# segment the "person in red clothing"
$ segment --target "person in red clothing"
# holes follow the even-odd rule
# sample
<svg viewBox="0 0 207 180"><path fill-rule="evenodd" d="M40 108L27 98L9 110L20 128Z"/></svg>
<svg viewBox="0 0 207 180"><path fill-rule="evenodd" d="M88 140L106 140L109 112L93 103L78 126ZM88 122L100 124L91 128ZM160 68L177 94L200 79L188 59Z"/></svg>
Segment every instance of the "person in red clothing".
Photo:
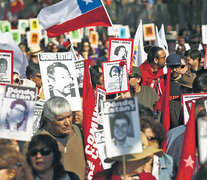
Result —
<svg viewBox="0 0 207 180"><path fill-rule="evenodd" d="M155 89L158 95L162 94L162 87L160 90L160 87L164 86L164 80L163 78L164 74L163 69L166 63L166 55L165 51L161 48L156 46L147 46L146 48L145 46L145 51L148 55L147 56L147 60L142 64L141 64L139 68L141 69L142 73L142 84L140 85L149 86Z"/></svg>

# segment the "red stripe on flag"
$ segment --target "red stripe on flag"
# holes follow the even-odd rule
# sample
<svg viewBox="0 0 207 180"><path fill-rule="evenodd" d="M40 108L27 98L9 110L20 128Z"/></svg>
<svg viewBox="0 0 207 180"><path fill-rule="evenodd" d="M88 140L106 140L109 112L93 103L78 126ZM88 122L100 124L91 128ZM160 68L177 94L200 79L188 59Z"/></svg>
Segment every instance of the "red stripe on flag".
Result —
<svg viewBox="0 0 207 180"><path fill-rule="evenodd" d="M48 37L55 37L66 32L73 31L80 28L90 26L104 26L106 27L111 26L110 20L109 19L103 7L104 6L102 6L95 9L73 19L65 22L61 24L57 25L51 27L46 30L47 32Z"/></svg>
<svg viewBox="0 0 207 180"><path fill-rule="evenodd" d="M87 161L86 178L84 179L92 179L93 175L98 171L102 171L102 167L95 141L93 134L93 130L94 130L98 129L98 125L96 115L95 117L96 112L94 111L95 107L95 101L94 92L92 87L90 75L89 70L89 60L85 60L84 70L83 87L83 120L82 124L84 140L84 148Z"/></svg>

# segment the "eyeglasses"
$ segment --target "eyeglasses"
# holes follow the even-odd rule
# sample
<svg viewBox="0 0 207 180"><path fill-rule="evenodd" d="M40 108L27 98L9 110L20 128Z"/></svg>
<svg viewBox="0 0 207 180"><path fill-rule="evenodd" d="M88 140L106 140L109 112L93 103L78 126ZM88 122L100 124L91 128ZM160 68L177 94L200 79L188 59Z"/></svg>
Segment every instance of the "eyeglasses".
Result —
<svg viewBox="0 0 207 180"><path fill-rule="evenodd" d="M15 83L19 83L20 81L20 79L16 78L17 79L13 80Z"/></svg>
<svg viewBox="0 0 207 180"><path fill-rule="evenodd" d="M184 68L185 68L186 65L181 65L182 70Z"/></svg>
<svg viewBox="0 0 207 180"><path fill-rule="evenodd" d="M37 77L41 79L41 75L34 75Z"/></svg>
<svg viewBox="0 0 207 180"><path fill-rule="evenodd" d="M53 150L49 148L42 148L40 149L34 149L30 150L29 154L31 155L29 156L36 156L39 151L42 156L46 156L50 154L52 151L53 153Z"/></svg>
<svg viewBox="0 0 207 180"><path fill-rule="evenodd" d="M168 68L171 69L176 69L182 66L178 65L169 65Z"/></svg>

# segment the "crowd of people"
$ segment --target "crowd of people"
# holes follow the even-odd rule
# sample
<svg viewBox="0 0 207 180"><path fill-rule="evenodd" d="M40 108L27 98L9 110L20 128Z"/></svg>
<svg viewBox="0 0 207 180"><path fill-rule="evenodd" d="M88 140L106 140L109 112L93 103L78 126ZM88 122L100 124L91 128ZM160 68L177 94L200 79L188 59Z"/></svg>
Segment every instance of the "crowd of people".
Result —
<svg viewBox="0 0 207 180"><path fill-rule="evenodd" d="M150 46L145 46L144 50L147 54L147 59L140 67L132 66L132 74L128 74L129 84L129 91L124 93L107 95L106 99L111 99L115 100L134 97L138 98L139 108L139 115L141 131L141 138L143 151L141 153L126 155L126 167L123 172L123 157L106 158L105 163L114 162L111 168L94 173L93 179L131 179L160 180L175 179L178 172L180 159L182 152L183 143L186 127L186 123L184 119L182 96L195 93L200 93L204 95L196 101L194 117L196 121L195 127L197 127L197 120L201 117L206 119L207 115L204 104L206 99L204 94L207 93L207 71L204 67L205 51L205 45L200 51L196 45L202 42L192 36L187 47L185 40L184 33L181 36L167 39L170 53L167 57L165 50L160 47L154 45ZM64 72L57 69L62 65L53 63L48 69L51 85L51 98L45 101L38 130L29 142L24 142L13 139L1 139L0 156L0 179L9 179L20 180L24 179L47 180L69 180L84 179L87 165L85 154L82 130L83 114L84 109L77 111L73 111L69 102L60 95L60 88L66 94L68 93L67 88L57 79L53 78L54 73L59 74ZM45 52L71 52L71 46L65 46L67 40L64 34L55 38L55 42L49 42L46 47L40 46L36 46L28 48L26 43L21 43L19 46L27 58L29 64L26 69L26 73L27 79L34 83L38 90L37 95L40 99L44 100L44 95L41 89L44 85L42 81L38 58L38 54ZM78 60L82 57L89 59L91 64L90 68L91 82L95 95L97 85L103 87L103 74L102 63L108 61L108 38L103 42L100 41L98 48L92 48L88 37L84 37L81 44L74 44L74 50ZM166 134L163 124L165 121L162 110L158 108L157 103L164 93L166 89L167 77L163 69L167 67L170 71L170 95L169 99L170 123L168 134ZM20 130L25 127L24 121L17 122L15 127L11 122L12 112L16 107L21 105L25 110L28 107L18 99L11 107L11 113L8 115L6 127ZM121 113L117 118L114 130L114 135L119 139L115 143L123 143L122 137L124 132L121 132L119 126L124 126L127 131L127 121ZM201 164L197 157L194 168L193 179L205 179L207 174L206 163ZM21 78L19 72L13 72L13 84L17 85L21 85ZM197 133L199 129L196 129L196 154L198 154L199 150ZM4 72L3 62L0 58L0 72ZM163 144L167 139L167 146L165 152ZM63 70L68 74L68 68L64 65ZM66 81L71 81L70 73L68 75ZM83 100L82 93L82 88L80 90L81 102ZM28 114L23 113L22 119ZM110 74L113 76L113 70ZM119 124L123 121L122 125Z"/></svg>

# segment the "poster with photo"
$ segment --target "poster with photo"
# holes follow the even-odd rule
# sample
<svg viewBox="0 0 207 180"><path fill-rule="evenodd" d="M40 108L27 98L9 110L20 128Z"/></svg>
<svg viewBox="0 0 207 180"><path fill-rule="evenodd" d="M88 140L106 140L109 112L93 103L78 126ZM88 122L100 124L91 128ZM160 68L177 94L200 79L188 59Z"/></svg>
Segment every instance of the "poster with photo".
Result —
<svg viewBox="0 0 207 180"><path fill-rule="evenodd" d="M19 31L20 30L13 30L13 28L10 32L13 38L13 39L18 46L19 44L20 42L21 44L21 35Z"/></svg>
<svg viewBox="0 0 207 180"><path fill-rule="evenodd" d="M39 30L39 22L38 18L31 18L30 20L29 18L30 29L31 31L35 31Z"/></svg>
<svg viewBox="0 0 207 180"><path fill-rule="evenodd" d="M106 94L111 94L123 92L127 92L129 89L128 80L128 76L127 69L126 60L121 60L117 61L105 62L102 63L103 75L103 81L104 87L106 90Z"/></svg>
<svg viewBox="0 0 207 180"><path fill-rule="evenodd" d="M13 83L13 77L12 79L13 73L13 51L5 50L0 50L0 85L11 84Z"/></svg>
<svg viewBox="0 0 207 180"><path fill-rule="evenodd" d="M72 109L72 111L76 111L81 110L81 104L79 91L78 84L75 67L73 54L70 52L61 52L59 53L42 53L38 55L40 68L42 77L42 81L44 86L44 89L43 87L45 98L46 100L54 96L60 96L66 98L70 104Z"/></svg>
<svg viewBox="0 0 207 180"><path fill-rule="evenodd" d="M29 141L33 133L32 129L33 125L34 117L34 109L36 98L36 88L27 87L21 86L10 85L6 85L5 88L5 93L3 98L2 109L1 107L0 126L0 136L1 138L14 139L24 141Z"/></svg>
<svg viewBox="0 0 207 180"><path fill-rule="evenodd" d="M205 162L207 159L207 151L206 153L207 145L207 117L201 117L197 119L197 127L198 137L198 141L199 149L198 147L199 153L199 163L201 164L205 163Z"/></svg>
<svg viewBox="0 0 207 180"><path fill-rule="evenodd" d="M75 63L76 75L77 79L79 88L83 88L83 83L84 69L84 60L77 60L73 62Z"/></svg>
<svg viewBox="0 0 207 180"><path fill-rule="evenodd" d="M101 130L94 130L93 135L95 140L96 146L98 150L99 156L104 170L107 169L111 168L111 167L113 163L105 163L104 160L106 159L105 146L106 143L105 142L104 130L103 129Z"/></svg>
<svg viewBox="0 0 207 180"><path fill-rule="evenodd" d="M90 39L91 47L94 48L98 48L98 38L99 40L98 32L92 31L90 34L89 41Z"/></svg>
<svg viewBox="0 0 207 180"><path fill-rule="evenodd" d="M21 34L25 34L26 30L29 26L29 20L27 19L19 19L18 22L18 30L19 30Z"/></svg>
<svg viewBox="0 0 207 180"><path fill-rule="evenodd" d="M192 105L192 101L195 100L195 101L201 98L206 97L207 97L207 93L198 93L194 94L186 94L182 95L183 112L184 122L184 124L187 124L188 120L189 120L190 112Z"/></svg>
<svg viewBox="0 0 207 180"><path fill-rule="evenodd" d="M30 46L28 47L34 46L38 46L39 45L40 37L40 33L38 32L30 32L30 38L27 40L30 41Z"/></svg>
<svg viewBox="0 0 207 180"><path fill-rule="evenodd" d="M123 26L120 24L113 24L113 28L112 26L107 28L107 32L108 36L118 36L120 33L120 28Z"/></svg>
<svg viewBox="0 0 207 180"><path fill-rule="evenodd" d="M70 40L74 43L81 43L82 38L81 34L81 30L79 29L75 30L70 32L68 37L69 37Z"/></svg>
<svg viewBox="0 0 207 180"><path fill-rule="evenodd" d="M125 26L121 26L120 29L119 37L122 38L130 38L130 33L129 26L127 25Z"/></svg>
<svg viewBox="0 0 207 180"><path fill-rule="evenodd" d="M10 32L11 30L11 23L8 21L6 21L2 23L2 32Z"/></svg>
<svg viewBox="0 0 207 180"><path fill-rule="evenodd" d="M106 90L102 87L98 85L96 87L96 103L97 111L96 109L97 115L98 123L102 125L103 127L103 101L106 101Z"/></svg>
<svg viewBox="0 0 207 180"><path fill-rule="evenodd" d="M133 49L133 39L114 38L109 38L109 50L108 61L120 60L124 60L124 58L127 62L128 73L131 74L132 72L132 67Z"/></svg>
<svg viewBox="0 0 207 180"><path fill-rule="evenodd" d="M155 27L154 23L149 23L151 24L144 24L143 26L144 36L144 40L147 41L156 40L155 31Z"/></svg>
<svg viewBox="0 0 207 180"><path fill-rule="evenodd" d="M118 100L107 100L103 102L104 116L104 130L106 146L106 154L108 158L109 158L131 154L142 152L142 145L141 140L140 125L138 105L137 99L135 96L134 98L130 98Z"/></svg>

